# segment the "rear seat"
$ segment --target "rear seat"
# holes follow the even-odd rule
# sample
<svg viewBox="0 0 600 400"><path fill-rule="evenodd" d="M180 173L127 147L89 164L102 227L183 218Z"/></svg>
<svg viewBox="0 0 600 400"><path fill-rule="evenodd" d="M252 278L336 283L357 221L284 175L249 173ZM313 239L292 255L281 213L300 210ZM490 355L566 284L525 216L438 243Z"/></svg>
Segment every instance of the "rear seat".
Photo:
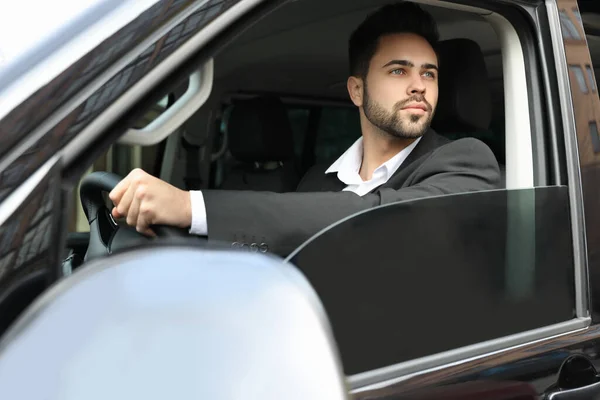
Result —
<svg viewBox="0 0 600 400"><path fill-rule="evenodd" d="M294 191L300 179L294 158L293 135L286 108L279 99L272 97L256 97L248 100L238 100L234 102L227 124L229 150L234 159L226 168L224 179L219 188L226 190L249 190L279 192Z"/></svg>
<svg viewBox="0 0 600 400"><path fill-rule="evenodd" d="M502 177L502 186L505 187L505 142L504 131L499 132L490 130L492 111L491 94L488 79L487 69L482 51L477 43L468 39L450 39L439 43L438 51L440 70L438 104L432 127L438 133L452 139L458 139L464 137L474 137L486 143L495 155L500 166Z"/></svg>

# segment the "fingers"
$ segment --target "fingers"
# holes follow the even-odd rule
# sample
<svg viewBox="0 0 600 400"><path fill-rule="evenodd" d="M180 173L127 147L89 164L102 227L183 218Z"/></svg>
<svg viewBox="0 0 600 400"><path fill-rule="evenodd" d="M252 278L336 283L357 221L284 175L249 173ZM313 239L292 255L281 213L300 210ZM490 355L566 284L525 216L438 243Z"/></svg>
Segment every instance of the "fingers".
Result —
<svg viewBox="0 0 600 400"><path fill-rule="evenodd" d="M151 228L150 230L150 225L154 224L155 215L152 208L151 203L147 201L145 202L141 201L135 206L139 207L138 211L137 219L135 225L137 231L148 236L157 236ZM142 193L142 198L146 196Z"/></svg>
<svg viewBox="0 0 600 400"><path fill-rule="evenodd" d="M126 200L128 195L129 197L127 206L127 210L123 213L121 207L124 203L123 201L119 206L119 211L122 215L126 215L126 221L128 225L134 227L138 228L138 218L141 200L142 201L144 196L140 196L136 193L140 190L143 190L143 187L139 187L134 194L130 186L130 189L125 195L123 199Z"/></svg>
<svg viewBox="0 0 600 400"><path fill-rule="evenodd" d="M149 227L157 223L172 224L181 224L178 217L172 214L186 214L187 207L179 207L179 202L173 200L178 193L177 189L153 177L140 169L135 169L114 188L109 195L115 206L112 211L113 218L125 218L128 225L136 228L138 232L150 236L157 236ZM163 213L164 209L171 209L170 213ZM189 194L187 196L189 203Z"/></svg>
<svg viewBox="0 0 600 400"><path fill-rule="evenodd" d="M131 207L132 203L135 199L136 193L141 187L138 182L133 181L128 185L127 189L116 206L118 214L123 217L127 217L127 221L129 224L129 211Z"/></svg>
<svg viewBox="0 0 600 400"><path fill-rule="evenodd" d="M149 185L144 182L139 181L134 178L126 192L122 197L121 202L117 208L119 214L126 216L126 221L128 225L135 227L138 232L143 233L148 233L149 227L153 222L152 203L152 197L149 191Z"/></svg>
<svg viewBox="0 0 600 400"><path fill-rule="evenodd" d="M121 180L109 194L110 199L116 206L120 203L123 196L129 187L130 183L130 178L133 172L127 175L128 176Z"/></svg>
<svg viewBox="0 0 600 400"><path fill-rule="evenodd" d="M112 211L113 218L120 218L127 217L128 213L135 191L140 184L144 181L146 173L140 169L134 169L122 180L121 180L109 194L109 197L115 206Z"/></svg>

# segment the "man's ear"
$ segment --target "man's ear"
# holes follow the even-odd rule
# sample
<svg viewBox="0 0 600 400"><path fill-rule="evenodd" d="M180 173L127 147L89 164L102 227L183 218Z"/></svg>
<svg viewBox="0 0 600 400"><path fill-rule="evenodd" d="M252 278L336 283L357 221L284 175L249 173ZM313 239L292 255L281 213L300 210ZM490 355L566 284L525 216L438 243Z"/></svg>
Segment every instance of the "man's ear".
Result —
<svg viewBox="0 0 600 400"><path fill-rule="evenodd" d="M363 95L364 85L362 79L354 76L350 76L347 81L347 89L350 97L352 101L357 107L361 107L363 103Z"/></svg>

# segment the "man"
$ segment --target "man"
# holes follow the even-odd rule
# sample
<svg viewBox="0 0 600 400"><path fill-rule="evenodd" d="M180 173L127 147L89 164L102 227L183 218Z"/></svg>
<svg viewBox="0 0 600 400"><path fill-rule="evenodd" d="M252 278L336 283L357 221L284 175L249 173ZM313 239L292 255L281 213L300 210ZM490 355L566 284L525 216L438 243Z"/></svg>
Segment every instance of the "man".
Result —
<svg viewBox="0 0 600 400"><path fill-rule="evenodd" d="M280 193L241 191L182 191L139 170L132 171L109 195L115 206L112 213L116 218L125 217L128 223L142 233L151 234L150 225L166 224L190 229L190 233L208 236L209 240L259 244L280 255L286 255L307 239L330 224L357 212L383 204L422 197L496 188L500 181L499 167L490 149L479 140L468 138L452 142L438 135L429 128L438 101L438 60L434 49L438 39L437 27L431 16L411 2L384 6L367 18L352 35L349 42L350 76L346 83L351 100L360 110L362 137L325 171L316 167L309 171L295 193Z"/></svg>

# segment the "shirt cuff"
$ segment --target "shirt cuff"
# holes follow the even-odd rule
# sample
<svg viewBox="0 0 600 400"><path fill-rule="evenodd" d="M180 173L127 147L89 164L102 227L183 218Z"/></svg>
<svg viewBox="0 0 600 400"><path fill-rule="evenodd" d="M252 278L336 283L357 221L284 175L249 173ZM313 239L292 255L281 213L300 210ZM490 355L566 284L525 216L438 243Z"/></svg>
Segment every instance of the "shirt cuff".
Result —
<svg viewBox="0 0 600 400"><path fill-rule="evenodd" d="M208 232L206 210L204 199L201 191L190 191L191 211L192 216L191 227L188 233L200 236L207 236Z"/></svg>

